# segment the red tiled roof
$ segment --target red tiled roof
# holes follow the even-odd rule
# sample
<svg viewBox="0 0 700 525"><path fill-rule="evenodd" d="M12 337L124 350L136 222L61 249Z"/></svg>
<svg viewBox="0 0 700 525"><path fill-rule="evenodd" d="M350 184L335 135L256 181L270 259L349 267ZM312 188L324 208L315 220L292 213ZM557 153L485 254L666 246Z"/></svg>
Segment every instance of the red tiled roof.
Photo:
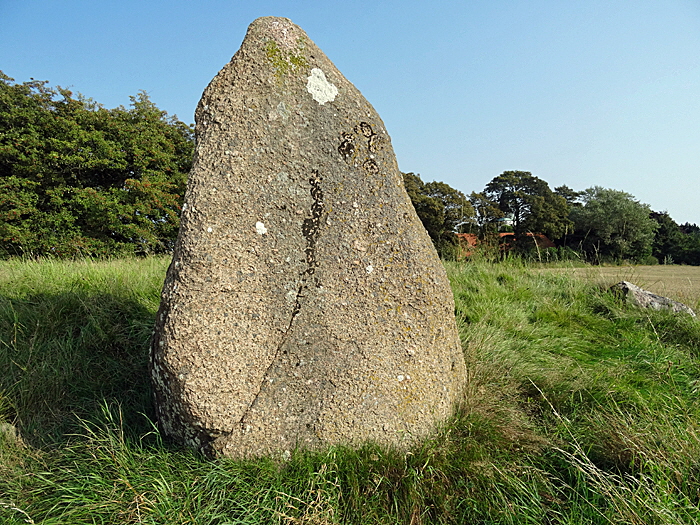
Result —
<svg viewBox="0 0 700 525"><path fill-rule="evenodd" d="M477 234L465 233L458 233L456 234L461 249L460 258L471 256L474 248L478 245L479 241ZM539 234L525 233L529 237L533 237L538 248L552 248L557 246L552 241L543 234ZM510 244L515 240L515 235L511 232L503 232L498 234L505 241L502 249L508 249ZM511 238L505 239L507 237L513 237Z"/></svg>

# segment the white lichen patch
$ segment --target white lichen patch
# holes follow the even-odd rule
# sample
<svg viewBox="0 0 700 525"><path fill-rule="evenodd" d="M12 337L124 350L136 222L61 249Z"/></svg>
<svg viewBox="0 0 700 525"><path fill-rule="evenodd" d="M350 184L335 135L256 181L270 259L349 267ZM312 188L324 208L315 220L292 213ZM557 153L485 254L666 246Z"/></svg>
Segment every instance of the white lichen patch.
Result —
<svg viewBox="0 0 700 525"><path fill-rule="evenodd" d="M267 233L267 229L264 224L265 223L260 222L256 222L255 226L257 234L261 235L265 235Z"/></svg>
<svg viewBox="0 0 700 525"><path fill-rule="evenodd" d="M327 80L323 71L317 68L313 68L307 82L307 91L312 95L313 99L323 106L327 102L332 102L338 94L338 89L331 83Z"/></svg>

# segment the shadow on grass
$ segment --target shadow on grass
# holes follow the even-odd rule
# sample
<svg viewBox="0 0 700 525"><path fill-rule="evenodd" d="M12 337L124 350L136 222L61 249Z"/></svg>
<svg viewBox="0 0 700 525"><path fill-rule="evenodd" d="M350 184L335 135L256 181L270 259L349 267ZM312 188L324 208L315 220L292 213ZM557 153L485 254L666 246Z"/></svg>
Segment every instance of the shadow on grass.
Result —
<svg viewBox="0 0 700 525"><path fill-rule="evenodd" d="M97 421L102 417L104 404L118 404L124 417L123 426L129 432L140 434L150 431L154 413L148 369L148 347L156 313L143 305L138 298L88 290L76 290L70 292L28 295L20 298L0 296L0 419L15 423L28 443L34 446L53 446L71 439L71 434L81 432L80 420Z"/></svg>

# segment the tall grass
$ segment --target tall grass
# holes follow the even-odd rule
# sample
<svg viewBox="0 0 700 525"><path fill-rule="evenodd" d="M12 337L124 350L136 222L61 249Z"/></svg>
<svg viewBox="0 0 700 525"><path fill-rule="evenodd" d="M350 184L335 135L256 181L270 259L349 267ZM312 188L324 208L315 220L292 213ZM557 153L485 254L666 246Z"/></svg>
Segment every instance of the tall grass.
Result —
<svg viewBox="0 0 700 525"><path fill-rule="evenodd" d="M167 262L163 259L132 259L109 262L7 261L0 264L0 385L0 415L17 420L25 439L38 446L64 440L67 433L76 429L76 416L90 419L104 399L128 407L127 416L130 424L136 420L139 412L149 413L150 405L147 370L147 348Z"/></svg>
<svg viewBox="0 0 700 525"><path fill-rule="evenodd" d="M406 454L369 443L359 448L334 447L314 452L296 451L288 461L265 459L250 461L210 460L169 443L155 428L147 366L147 349L167 260L159 259L102 262L0 262L0 523L325 524L463 523L514 524L688 524L700 521L700 373L700 322L686 317L639 311L620 304L602 288L558 274L538 272L516 261L501 263L446 263L456 300L456 313L469 373L464 399L453 416L429 438Z"/></svg>

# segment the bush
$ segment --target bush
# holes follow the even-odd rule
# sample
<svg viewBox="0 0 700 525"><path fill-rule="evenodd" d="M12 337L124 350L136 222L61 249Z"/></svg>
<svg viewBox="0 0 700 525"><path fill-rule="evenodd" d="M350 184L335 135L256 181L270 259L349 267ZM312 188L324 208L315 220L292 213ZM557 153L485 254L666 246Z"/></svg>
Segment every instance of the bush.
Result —
<svg viewBox="0 0 700 525"><path fill-rule="evenodd" d="M46 82L32 81L17 85L0 71L0 259L13 256L102 257L166 253L172 250L179 225L179 214L194 148L194 140L192 128L159 110L143 91L133 98L130 110L122 107L109 110L84 97L74 98L69 90L47 88Z"/></svg>

